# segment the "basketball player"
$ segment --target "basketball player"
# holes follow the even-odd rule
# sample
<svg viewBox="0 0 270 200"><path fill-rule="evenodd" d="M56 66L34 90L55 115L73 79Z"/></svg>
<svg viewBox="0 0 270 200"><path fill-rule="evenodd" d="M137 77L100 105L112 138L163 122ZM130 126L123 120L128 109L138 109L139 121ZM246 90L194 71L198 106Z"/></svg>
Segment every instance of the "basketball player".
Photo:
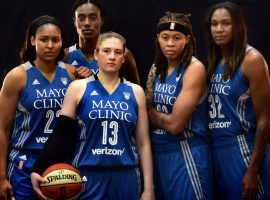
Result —
<svg viewBox="0 0 270 200"><path fill-rule="evenodd" d="M205 19L205 23L207 31L208 45L209 75L208 99L209 107L209 127L214 149L214 165L218 199L270 199L270 172L269 168L270 158L270 149L267 143L270 130L270 119L269 115L270 111L269 103L270 95L270 90L268 72L268 68L264 58L257 50L247 45L247 35L244 17L240 7L234 3L230 2L222 2L211 7Z"/></svg>
<svg viewBox="0 0 270 200"><path fill-rule="evenodd" d="M79 143L76 150L73 163L79 170L85 183L85 188L79 199L116 199L135 200L139 199L140 190L139 181L138 160L140 160L144 183L144 188L141 199L154 199L152 176L152 160L150 144L150 140L148 134L148 123L145 97L142 88L119 77L119 71L121 66L124 61L125 39L120 35L114 32L107 32L100 35L97 44L95 55L99 68L99 73L94 75L87 79L73 82L68 89L63 105L59 122L47 144L41 156L33 169L32 178L33 186L41 198L46 199L39 189L39 183L44 181L39 175L50 165L58 161L60 157L66 153L68 142L73 142L72 138L76 137L76 119L79 118L79 122L83 130L79 133Z"/></svg>
<svg viewBox="0 0 270 200"><path fill-rule="evenodd" d="M67 87L74 78L73 72L76 70L73 66L58 61L62 59L64 52L62 48L63 33L63 29L60 23L55 18L48 16L43 16L34 20L29 26L26 37L24 46L21 51L21 59L24 64L14 68L7 75L4 80L0 95L0 194L0 199L15 199L24 200L35 199L35 193L31 185L30 172L32 166L53 129L61 108L62 103ZM13 123L13 133L11 133Z"/></svg>
<svg viewBox="0 0 270 200"><path fill-rule="evenodd" d="M152 143L153 155L155 195L156 199L164 200L179 199L194 199L192 200L212 199L212 191L211 156L209 147L207 141L207 122L205 114L206 110L206 71L204 65L194 57L196 54L196 46L191 24L189 19L190 15L168 12L162 17L161 17L157 26L156 53L155 59L148 78L146 94L149 107L148 113L152 127L151 137Z"/></svg>
<svg viewBox="0 0 270 200"><path fill-rule="evenodd" d="M83 66L87 67L97 74L98 70L97 62L94 58L94 52L101 27L104 22L105 16L105 12L103 7L99 0L78 0L74 3L72 12L74 16L73 15L74 24L77 30L79 41L79 43L72 46L65 50L66 54L64 59L70 64L78 67ZM140 81L137 69L135 60L131 52L127 48L125 51L125 62L121 68L120 72L120 76L122 76L129 81L140 85Z"/></svg>

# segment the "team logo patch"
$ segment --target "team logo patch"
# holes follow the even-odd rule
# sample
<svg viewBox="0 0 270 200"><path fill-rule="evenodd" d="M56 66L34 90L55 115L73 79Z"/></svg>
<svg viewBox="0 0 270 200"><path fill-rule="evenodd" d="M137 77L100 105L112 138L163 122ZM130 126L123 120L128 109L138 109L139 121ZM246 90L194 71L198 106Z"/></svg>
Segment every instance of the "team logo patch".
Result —
<svg viewBox="0 0 270 200"><path fill-rule="evenodd" d="M36 78L32 83L32 85L39 85L40 84L38 80Z"/></svg>
<svg viewBox="0 0 270 200"><path fill-rule="evenodd" d="M123 92L123 94L126 100L129 100L130 98L130 93L126 92Z"/></svg>
<svg viewBox="0 0 270 200"><path fill-rule="evenodd" d="M175 22L171 22L170 26L170 30L174 30L175 26Z"/></svg>
<svg viewBox="0 0 270 200"><path fill-rule="evenodd" d="M182 75L181 73L177 78L176 76L176 81L177 83L180 79Z"/></svg>
<svg viewBox="0 0 270 200"><path fill-rule="evenodd" d="M61 80L64 85L67 85L67 78L62 77Z"/></svg>

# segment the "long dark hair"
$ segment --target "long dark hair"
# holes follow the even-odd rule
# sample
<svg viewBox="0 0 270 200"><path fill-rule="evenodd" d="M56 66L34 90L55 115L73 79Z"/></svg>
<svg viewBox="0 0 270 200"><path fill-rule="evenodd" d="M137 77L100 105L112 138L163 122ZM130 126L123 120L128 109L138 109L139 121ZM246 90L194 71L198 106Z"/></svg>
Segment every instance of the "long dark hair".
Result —
<svg viewBox="0 0 270 200"><path fill-rule="evenodd" d="M62 40L64 40L64 30L62 24L55 18L51 16L45 15L44 15L33 20L30 24L27 31L25 40L24 45L21 50L20 53L21 62L23 63L27 61L29 61L33 62L36 58L36 50L34 46L32 46L31 41L31 37L36 35L38 28L45 24L52 24L56 26L60 29L61 33ZM59 54L56 60L57 61L62 60L64 55L64 53L63 46L62 46Z"/></svg>
<svg viewBox="0 0 270 200"><path fill-rule="evenodd" d="M174 21L172 22L178 23L187 28L188 32L189 32L190 38L189 42L186 44L181 56L180 61L180 65L185 68L190 64L192 56L196 56L196 45L195 38L192 31L192 26L190 22L190 20L191 14L187 15L180 13L165 12L167 13L164 16L159 19L159 22L157 26L158 27L162 24ZM158 38L156 38L156 51L155 55L154 64L157 68L156 72L156 76L160 76L160 81L163 82L165 81L166 73L166 67L168 64L167 59L164 55L161 49L160 45L158 41ZM180 71L179 67L177 74L179 75Z"/></svg>
<svg viewBox="0 0 270 200"><path fill-rule="evenodd" d="M216 45L212 37L211 30L211 22L212 16L215 10L220 9L226 9L230 13L232 21L232 40L229 46L229 51L230 55L225 61L226 69L223 75L223 79L227 79L230 76L234 76L237 69L242 62L245 55L245 48L247 44L247 33L244 15L240 7L234 3L226 1L226 2L219 3L213 6L209 9L205 19L205 25L208 44L207 43L208 49L208 60L209 64L208 71L208 80L213 74L216 67L217 63L221 57L221 51L220 46Z"/></svg>
<svg viewBox="0 0 270 200"><path fill-rule="evenodd" d="M105 17L105 10L103 6L103 3L99 0L76 0L73 4L72 9L72 13L73 17L75 17L75 13L78 7L84 4L90 3L96 6L100 11L101 19L103 19L104 21Z"/></svg>

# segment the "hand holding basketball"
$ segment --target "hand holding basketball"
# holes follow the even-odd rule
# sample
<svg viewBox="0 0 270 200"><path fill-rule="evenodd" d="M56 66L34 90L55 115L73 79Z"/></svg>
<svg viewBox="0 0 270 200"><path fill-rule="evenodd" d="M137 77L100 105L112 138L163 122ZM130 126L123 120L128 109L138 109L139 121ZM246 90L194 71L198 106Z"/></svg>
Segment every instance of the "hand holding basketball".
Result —
<svg viewBox="0 0 270 200"><path fill-rule="evenodd" d="M49 199L41 192L40 187L40 183L45 182L46 182L46 179L41 177L38 173L33 172L32 174L31 172L31 179L32 185L34 190L40 198L44 200Z"/></svg>

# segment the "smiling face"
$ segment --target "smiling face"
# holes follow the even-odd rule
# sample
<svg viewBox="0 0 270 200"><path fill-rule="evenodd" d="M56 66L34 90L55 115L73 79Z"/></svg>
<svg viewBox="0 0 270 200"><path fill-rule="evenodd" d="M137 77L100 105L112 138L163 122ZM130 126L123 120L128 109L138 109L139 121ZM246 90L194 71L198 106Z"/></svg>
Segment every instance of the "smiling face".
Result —
<svg viewBox="0 0 270 200"><path fill-rule="evenodd" d="M78 36L85 40L96 38L98 37L100 33L100 29L103 23L103 22L99 8L95 5L90 3L86 3L79 6L76 10L74 20L74 24L77 30Z"/></svg>
<svg viewBox="0 0 270 200"><path fill-rule="evenodd" d="M232 30L233 32L233 28L231 16L228 10L223 8L221 8L216 10L215 10L212 15L211 22L211 34L214 41L217 45L222 46L229 44L232 40L233 36Z"/></svg>
<svg viewBox="0 0 270 200"><path fill-rule="evenodd" d="M189 39L189 36L186 36L182 33L178 31L163 30L165 31L161 31L158 35L158 40L162 51L165 57L169 60L179 60L186 45Z"/></svg>
<svg viewBox="0 0 270 200"><path fill-rule="evenodd" d="M37 29L35 36L31 36L31 43L34 47L35 45L37 59L40 59L46 62L50 62L56 60L60 52L62 46L62 42L61 31L56 25L48 23L41 26Z"/></svg>
<svg viewBox="0 0 270 200"><path fill-rule="evenodd" d="M121 67L124 62L124 46L123 42L119 39L117 38L111 37L103 40L99 45L96 51L95 52L95 59L97 60L100 71L107 72L116 72L118 73Z"/></svg>

